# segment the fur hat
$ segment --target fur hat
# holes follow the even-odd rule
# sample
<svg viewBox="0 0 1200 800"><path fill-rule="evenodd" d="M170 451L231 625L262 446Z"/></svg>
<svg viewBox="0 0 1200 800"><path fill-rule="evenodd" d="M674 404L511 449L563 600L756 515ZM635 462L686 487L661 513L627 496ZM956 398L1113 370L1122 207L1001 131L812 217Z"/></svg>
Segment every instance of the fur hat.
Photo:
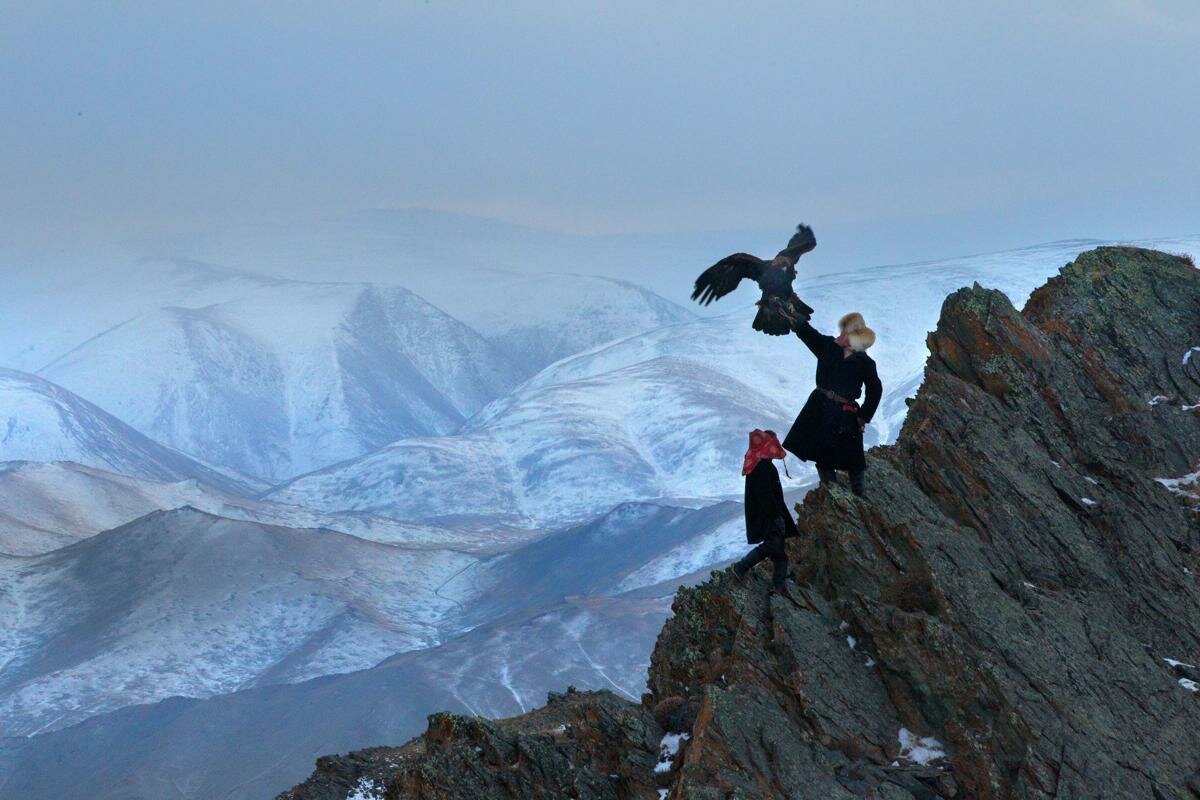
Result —
<svg viewBox="0 0 1200 800"><path fill-rule="evenodd" d="M862 314L858 312L850 312L843 316L839 321L839 329L844 332L848 332L852 333L866 327L864 319Z"/></svg>
<svg viewBox="0 0 1200 800"><path fill-rule="evenodd" d="M876 335L874 331L864 325L860 328L849 334L848 339L851 350L858 352L864 352L871 347L875 343Z"/></svg>
<svg viewBox="0 0 1200 800"><path fill-rule="evenodd" d="M841 318L839 325L840 330L848 335L849 347L856 352L863 352L870 348L875 342L876 336L873 330L867 327L862 314L858 312L850 312Z"/></svg>

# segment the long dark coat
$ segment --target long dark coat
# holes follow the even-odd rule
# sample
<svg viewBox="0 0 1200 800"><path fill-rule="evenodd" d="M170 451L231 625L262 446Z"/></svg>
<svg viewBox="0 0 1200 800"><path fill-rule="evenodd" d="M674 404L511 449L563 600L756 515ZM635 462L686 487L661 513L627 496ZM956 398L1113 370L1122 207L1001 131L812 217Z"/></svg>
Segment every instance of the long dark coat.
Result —
<svg viewBox="0 0 1200 800"><path fill-rule="evenodd" d="M763 542L777 525L779 520L783 521L785 538L797 535L797 529L785 502L778 471L770 459L762 459L745 478L745 511L747 543L756 544Z"/></svg>
<svg viewBox="0 0 1200 800"><path fill-rule="evenodd" d="M848 356L834 338L820 333L806 323L802 323L796 333L817 358L816 385L783 442L784 448L803 460L816 462L819 467L855 471L865 468L862 431L858 420L866 423L871 420L880 402L882 390L875 363L865 352L853 352ZM843 404L830 398L820 390L826 389L848 400L857 401L865 386L866 396L861 407L845 408Z"/></svg>

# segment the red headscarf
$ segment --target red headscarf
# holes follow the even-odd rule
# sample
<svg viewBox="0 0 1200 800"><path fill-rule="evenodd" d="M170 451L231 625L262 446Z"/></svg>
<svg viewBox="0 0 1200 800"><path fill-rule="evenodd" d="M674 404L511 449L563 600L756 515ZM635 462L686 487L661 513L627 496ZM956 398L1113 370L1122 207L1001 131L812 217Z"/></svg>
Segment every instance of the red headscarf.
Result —
<svg viewBox="0 0 1200 800"><path fill-rule="evenodd" d="M742 471L742 475L748 475L762 459L783 459L786 455L774 431L765 431L758 428L749 433L749 447L744 457Z"/></svg>

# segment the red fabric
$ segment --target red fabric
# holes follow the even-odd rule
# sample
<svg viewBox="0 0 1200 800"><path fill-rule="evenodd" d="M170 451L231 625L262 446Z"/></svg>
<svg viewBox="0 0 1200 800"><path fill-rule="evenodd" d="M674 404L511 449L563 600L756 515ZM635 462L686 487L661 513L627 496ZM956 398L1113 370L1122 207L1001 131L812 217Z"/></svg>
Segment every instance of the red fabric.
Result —
<svg viewBox="0 0 1200 800"><path fill-rule="evenodd" d="M774 432L756 429L749 433L749 447L744 457L742 471L742 475L748 475L762 459L783 459L786 454Z"/></svg>

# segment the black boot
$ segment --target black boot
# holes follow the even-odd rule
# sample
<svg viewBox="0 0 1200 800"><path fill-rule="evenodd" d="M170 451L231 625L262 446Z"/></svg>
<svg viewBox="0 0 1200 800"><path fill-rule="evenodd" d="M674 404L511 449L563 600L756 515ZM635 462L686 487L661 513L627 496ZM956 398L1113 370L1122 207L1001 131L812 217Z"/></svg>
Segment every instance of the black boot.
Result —
<svg viewBox="0 0 1200 800"><path fill-rule="evenodd" d="M731 569L734 579L739 582L743 581L750 568L750 567L743 565L744 558L733 564Z"/></svg>
<svg viewBox="0 0 1200 800"><path fill-rule="evenodd" d="M748 554L734 564L732 570L735 579L739 582L743 581L752 568L764 557L761 545L751 550Z"/></svg>
<svg viewBox="0 0 1200 800"><path fill-rule="evenodd" d="M856 496L865 497L865 488L864 484L865 470L850 471L849 475L851 490Z"/></svg>
<svg viewBox="0 0 1200 800"><path fill-rule="evenodd" d="M786 557L773 558L772 591L782 594L786 591L786 582L789 575L789 569Z"/></svg>
<svg viewBox="0 0 1200 800"><path fill-rule="evenodd" d="M818 477L821 484L834 485L838 483L838 479L836 471L832 469L820 466L817 466Z"/></svg>

